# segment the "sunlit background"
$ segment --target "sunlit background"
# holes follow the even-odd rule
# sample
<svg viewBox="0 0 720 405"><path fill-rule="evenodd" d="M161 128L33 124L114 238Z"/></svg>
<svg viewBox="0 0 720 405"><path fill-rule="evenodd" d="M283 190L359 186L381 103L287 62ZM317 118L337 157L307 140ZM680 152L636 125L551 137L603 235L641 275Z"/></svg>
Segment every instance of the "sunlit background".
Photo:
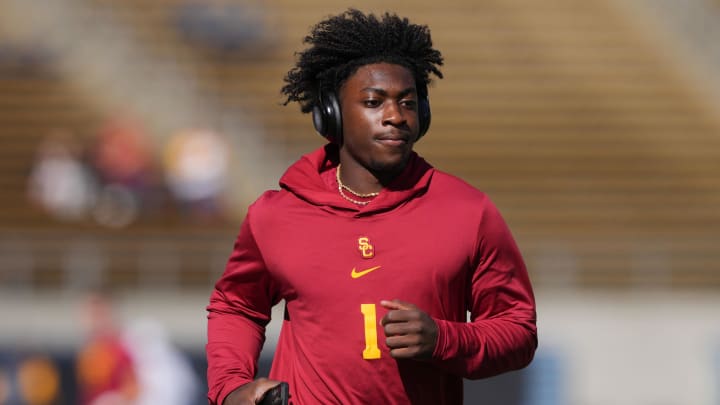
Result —
<svg viewBox="0 0 720 405"><path fill-rule="evenodd" d="M112 367L123 364L135 374L134 397L142 404L205 404L205 308L214 281L220 276L248 204L276 182L289 163L324 143L296 105L283 106L279 90L311 25L354 4L364 11L395 11L431 28L435 45L445 54L444 78L431 85L432 127L416 149L438 168L455 174L488 193L502 211L525 256L537 294L540 344L534 363L526 370L466 385L466 404L517 405L719 405L720 393L720 46L720 0L471 0L423 1L247 0L0 0L0 379L0 404L81 404L81 387L110 385ZM126 355L93 343L98 330L111 331L128 347ZM260 372L266 374L278 328L272 322Z"/></svg>

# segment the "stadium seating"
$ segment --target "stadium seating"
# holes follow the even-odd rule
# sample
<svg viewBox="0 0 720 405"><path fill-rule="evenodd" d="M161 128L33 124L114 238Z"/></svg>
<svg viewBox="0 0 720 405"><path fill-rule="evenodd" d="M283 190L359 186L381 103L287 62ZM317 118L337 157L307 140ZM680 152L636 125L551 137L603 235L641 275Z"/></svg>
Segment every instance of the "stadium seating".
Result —
<svg viewBox="0 0 720 405"><path fill-rule="evenodd" d="M397 11L432 27L434 41L445 57L444 77L431 87L433 126L417 148L434 165L459 176L488 193L499 206L518 239L535 282L541 285L570 285L593 287L720 287L720 249L714 248L720 232L720 131L717 107L699 95L682 70L683 61L671 60L650 33L639 30L630 18L604 1L563 0L550 2L518 0L500 2L463 0L452 3L416 2ZM279 92L283 77L310 26L324 16L340 11L335 2L274 0L262 3L264 47L222 53L184 40L175 23L180 0L158 2L85 0L86 6L113 10L119 22L132 28L141 44L171 63L184 64L196 72L204 97L217 105L243 111L261 122L271 143L289 159L319 146L322 141L312 130L309 117L298 113L297 105L282 106ZM74 93L60 78L0 78L0 122L4 146L0 160L3 207L0 217L2 229L27 231L35 252L61 257L51 242L80 232L54 223L25 203L25 179L39 135L51 127L65 124L87 135L103 114ZM181 287L204 288L220 272L222 257L229 250L237 223L198 229L176 213L159 220L151 218L125 230L109 231L89 226L107 253L108 278L126 286L142 284L142 270L135 256L145 242L161 240L186 257L179 272L168 271ZM38 284L56 286L64 283L58 260L43 259ZM382 12L385 2L368 1L363 8Z"/></svg>

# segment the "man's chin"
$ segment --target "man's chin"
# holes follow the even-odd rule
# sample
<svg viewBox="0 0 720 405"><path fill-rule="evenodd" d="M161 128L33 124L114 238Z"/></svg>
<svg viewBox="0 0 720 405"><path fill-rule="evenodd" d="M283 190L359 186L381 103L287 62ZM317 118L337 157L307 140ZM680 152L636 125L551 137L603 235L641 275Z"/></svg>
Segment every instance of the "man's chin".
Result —
<svg viewBox="0 0 720 405"><path fill-rule="evenodd" d="M381 161L377 160L370 162L370 170L377 175L381 175L383 177L393 177L400 174L404 169L407 165L408 161L408 157L403 157L396 159L390 159Z"/></svg>

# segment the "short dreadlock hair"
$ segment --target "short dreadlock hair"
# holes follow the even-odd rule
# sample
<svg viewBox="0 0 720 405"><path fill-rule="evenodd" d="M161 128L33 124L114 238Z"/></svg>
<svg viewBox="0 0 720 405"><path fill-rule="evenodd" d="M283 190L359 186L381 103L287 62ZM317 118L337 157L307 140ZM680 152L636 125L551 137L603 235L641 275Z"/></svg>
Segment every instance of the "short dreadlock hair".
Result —
<svg viewBox="0 0 720 405"><path fill-rule="evenodd" d="M351 8L339 15L330 17L314 26L310 34L304 38L303 42L311 46L299 53L296 65L289 71L284 79L286 83L281 92L288 97L284 104L294 101L300 103L302 113L309 113L317 102L321 91L338 91L344 82L362 66L375 63L386 62L404 66L413 73L419 96L426 97L431 73L440 78L444 77L437 67L443 65L443 58L440 52L433 48L429 28L425 25L411 24L407 18L401 18L395 14L385 13L379 18L372 14L365 14L358 10Z"/></svg>

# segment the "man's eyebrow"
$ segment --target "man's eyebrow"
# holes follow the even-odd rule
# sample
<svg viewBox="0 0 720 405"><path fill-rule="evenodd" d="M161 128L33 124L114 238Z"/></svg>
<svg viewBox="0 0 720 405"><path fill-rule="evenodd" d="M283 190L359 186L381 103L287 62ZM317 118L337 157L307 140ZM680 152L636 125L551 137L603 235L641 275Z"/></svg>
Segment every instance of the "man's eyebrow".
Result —
<svg viewBox="0 0 720 405"><path fill-rule="evenodd" d="M367 87L362 89L362 91L365 91L377 93L384 96L387 96L388 94L386 90L381 88L369 87ZM413 87L409 87L400 92L399 96L403 97L416 91L416 89L413 85Z"/></svg>

